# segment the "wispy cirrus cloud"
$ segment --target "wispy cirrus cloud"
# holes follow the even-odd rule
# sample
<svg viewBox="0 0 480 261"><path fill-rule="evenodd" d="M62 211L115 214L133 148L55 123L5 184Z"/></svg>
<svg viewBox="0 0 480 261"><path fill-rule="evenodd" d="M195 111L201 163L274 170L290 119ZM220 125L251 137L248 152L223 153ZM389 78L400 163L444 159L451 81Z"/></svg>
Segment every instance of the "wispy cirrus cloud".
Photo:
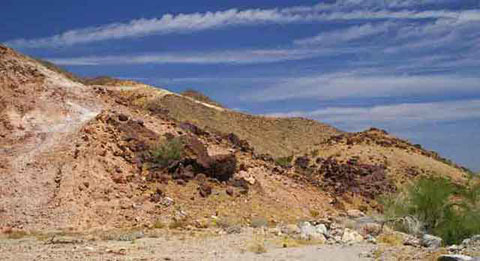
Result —
<svg viewBox="0 0 480 261"><path fill-rule="evenodd" d="M480 100L462 100L441 102L419 103L409 103L363 107L329 107L317 110L309 111L295 111L267 114L267 116L282 117L306 117L338 125L349 125L355 130L360 130L373 125L383 124L387 123L400 125L407 124L415 124L429 122L436 122L480 119Z"/></svg>
<svg viewBox="0 0 480 261"><path fill-rule="evenodd" d="M194 32L236 26L247 26L267 24L309 23L330 20L347 20L410 19L438 19L443 18L461 20L480 20L480 12L476 10L462 10L458 11L442 10L419 11L405 10L390 10L391 5L384 5L384 9L371 9L349 10L362 1L339 1L333 4L321 4L313 6L305 6L285 8L263 9L251 9L243 10L231 9L223 11L185 14L166 14L158 18L147 19L143 18L124 23L114 23L96 27L89 27L70 30L60 34L48 37L32 39L16 39L6 42L7 45L18 48L39 48L65 46L90 43L100 41L142 37L151 35Z"/></svg>
<svg viewBox="0 0 480 261"><path fill-rule="evenodd" d="M140 64L258 64L297 60L315 57L323 55L330 55L337 52L330 49L304 49L267 49L245 50L232 50L208 52L159 53L139 54L111 56L93 56L81 57L59 58L44 58L58 65L83 65L87 66L102 65L117 65Z"/></svg>
<svg viewBox="0 0 480 261"><path fill-rule="evenodd" d="M373 36L385 32L392 24L388 22L386 23L374 24L370 23L354 26L345 29L322 33L318 35L312 37L301 39L295 40L294 44L303 46L316 45L330 45L334 44L337 45L340 43L348 42L354 40L358 40L363 38Z"/></svg>
<svg viewBox="0 0 480 261"><path fill-rule="evenodd" d="M323 75L281 80L269 87L247 95L242 98L246 100L261 101L276 101L292 99L305 99L332 100L346 98L370 98L402 96L423 95L434 95L438 93L476 93L480 88L480 77L469 77L454 75L418 75L414 76L402 75L388 75L349 73L333 73Z"/></svg>

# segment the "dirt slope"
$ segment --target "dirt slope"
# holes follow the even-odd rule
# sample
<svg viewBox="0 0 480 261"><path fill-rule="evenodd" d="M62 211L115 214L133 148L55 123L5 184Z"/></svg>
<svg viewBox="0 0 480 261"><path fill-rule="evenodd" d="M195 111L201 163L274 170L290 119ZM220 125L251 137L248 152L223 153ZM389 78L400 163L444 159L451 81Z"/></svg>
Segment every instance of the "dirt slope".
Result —
<svg viewBox="0 0 480 261"><path fill-rule="evenodd" d="M148 88L126 90L123 94L127 101L136 104L140 104L146 107L150 107L158 105L168 110L168 114L173 118L179 121L187 121L195 124L202 128L227 133L235 133L242 139L248 140L258 153L263 154L270 154L274 157L282 157L307 151L334 135L343 133L332 126L315 121L301 118L278 118L257 116L245 114L214 105L210 102L203 102L193 98L190 95L184 96L172 93L164 93L160 96L154 89Z"/></svg>
<svg viewBox="0 0 480 261"><path fill-rule="evenodd" d="M374 199L373 195L391 192L407 183L412 181L421 176L439 176L451 178L454 182L461 183L465 182L471 174L468 170L440 156L434 152L423 149L420 145L416 145L390 135L382 130L373 128L362 132L341 134L337 136L333 136L310 152L293 160L294 164L308 170L310 180L316 181L320 180L320 186L337 195L342 195L346 192L351 192L362 195L366 198Z"/></svg>
<svg viewBox="0 0 480 261"><path fill-rule="evenodd" d="M300 183L274 170L275 164L256 157L246 142L242 141L235 136L206 132L193 125L184 124L164 113L162 106L152 111L133 104L127 104L122 101L125 90L120 87L108 88L83 85L47 68L34 60L19 54L8 48L0 47L0 89L1 93L0 156L0 228L35 230L67 229L72 230L105 229L176 224L196 226L209 226L210 221L204 217L216 216L225 222L236 224L247 224L257 218L270 222L293 221L310 215L311 210L334 213L328 193L317 193L315 187L307 183ZM162 140L177 138L183 139L186 152L183 158L167 168L158 166L151 153ZM226 173L226 178L220 179L219 173Z"/></svg>
<svg viewBox="0 0 480 261"><path fill-rule="evenodd" d="M85 122L94 117L100 110L102 105L96 102L94 96L89 94L87 87L76 83L55 72L50 70L31 59L6 48L0 46L0 119L0 157L2 161L0 165L1 180L0 193L0 219L2 223L9 219L5 215L21 217L21 223L33 223L38 221L48 209L49 201L55 190L55 178L58 173L58 165L51 161L51 157L61 157L65 152L63 146Z"/></svg>

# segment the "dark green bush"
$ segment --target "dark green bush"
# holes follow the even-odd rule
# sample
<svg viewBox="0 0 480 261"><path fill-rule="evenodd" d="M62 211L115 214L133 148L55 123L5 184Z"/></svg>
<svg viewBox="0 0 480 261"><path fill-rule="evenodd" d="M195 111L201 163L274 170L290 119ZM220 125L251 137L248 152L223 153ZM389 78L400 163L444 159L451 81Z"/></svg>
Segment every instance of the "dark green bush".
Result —
<svg viewBox="0 0 480 261"><path fill-rule="evenodd" d="M480 208L479 204L480 194L480 186L478 184L471 184L464 186L455 185L449 180L442 178L429 178L425 177L419 179L413 184L409 186L402 192L382 199L384 206L384 213L389 220L409 220L405 217L413 218L419 221L421 225L419 232L424 232L433 234L442 237L447 244L455 244L460 242L464 239L476 234L480 233ZM412 233L412 229L407 226L413 223L396 222L397 228Z"/></svg>
<svg viewBox="0 0 480 261"><path fill-rule="evenodd" d="M287 157L282 157L275 159L276 164L283 167L286 167L291 165L293 158L293 156L289 156Z"/></svg>
<svg viewBox="0 0 480 261"><path fill-rule="evenodd" d="M182 158L184 146L182 141L178 138L175 138L165 142L159 146L157 147L152 151L153 161L158 164L165 167L167 166L174 161Z"/></svg>

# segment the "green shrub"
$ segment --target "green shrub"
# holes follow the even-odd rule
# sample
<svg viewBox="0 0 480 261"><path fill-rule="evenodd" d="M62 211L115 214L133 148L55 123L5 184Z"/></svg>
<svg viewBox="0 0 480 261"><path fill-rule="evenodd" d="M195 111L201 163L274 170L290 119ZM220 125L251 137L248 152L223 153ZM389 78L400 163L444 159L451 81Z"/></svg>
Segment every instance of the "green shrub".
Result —
<svg viewBox="0 0 480 261"><path fill-rule="evenodd" d="M169 165L173 161L181 159L183 155L183 147L184 149L183 143L179 138L175 138L168 141L167 141L156 148L152 151L153 161L158 164L159 164L164 167Z"/></svg>
<svg viewBox="0 0 480 261"><path fill-rule="evenodd" d="M291 165L293 158L293 154L292 156L284 157L282 157L275 159L276 164L283 167L286 167Z"/></svg>
<svg viewBox="0 0 480 261"><path fill-rule="evenodd" d="M411 233L415 229L410 228L416 223L410 220L418 220L422 225L420 229L424 232L433 234L442 237L447 244L452 244L461 242L462 240L480 232L480 204L478 203L480 198L480 186L478 183L465 186L454 185L451 181L443 178L427 178L425 177L418 180L404 191L392 196L386 197L381 200L384 206L384 213L388 220L393 220L398 229Z"/></svg>

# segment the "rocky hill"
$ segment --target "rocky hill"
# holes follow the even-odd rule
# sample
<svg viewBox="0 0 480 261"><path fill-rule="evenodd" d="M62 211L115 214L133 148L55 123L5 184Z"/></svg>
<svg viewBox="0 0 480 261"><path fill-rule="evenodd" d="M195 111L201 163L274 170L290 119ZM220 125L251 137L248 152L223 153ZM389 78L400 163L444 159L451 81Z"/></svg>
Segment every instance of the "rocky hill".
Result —
<svg viewBox="0 0 480 261"><path fill-rule="evenodd" d="M206 227L211 224L212 216L217 224L223 223L245 225L260 222L268 224L291 223L300 219L332 217L352 208L359 208L365 211L381 210L375 200L380 194L393 192L405 182L420 175L446 175L461 183L466 175L465 170L428 151L375 129L359 133L344 133L331 126L314 121L298 118L276 118L255 116L233 111L192 95L182 95L138 83L101 78L91 82L77 81L57 70L2 46L0 50L0 156L0 227L32 230L65 229L73 231L116 228L176 226Z"/></svg>

